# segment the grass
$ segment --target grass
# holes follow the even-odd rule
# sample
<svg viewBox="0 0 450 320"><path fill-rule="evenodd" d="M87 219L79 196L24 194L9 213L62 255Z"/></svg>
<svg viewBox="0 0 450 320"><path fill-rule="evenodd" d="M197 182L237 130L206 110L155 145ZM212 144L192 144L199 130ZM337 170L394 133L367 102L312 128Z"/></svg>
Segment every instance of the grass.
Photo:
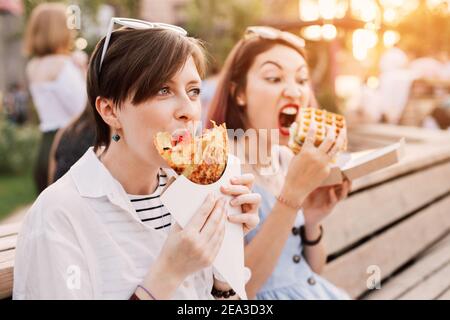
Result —
<svg viewBox="0 0 450 320"><path fill-rule="evenodd" d="M34 201L36 195L32 172L31 171L20 175L0 175L0 221L5 218L15 210Z"/></svg>

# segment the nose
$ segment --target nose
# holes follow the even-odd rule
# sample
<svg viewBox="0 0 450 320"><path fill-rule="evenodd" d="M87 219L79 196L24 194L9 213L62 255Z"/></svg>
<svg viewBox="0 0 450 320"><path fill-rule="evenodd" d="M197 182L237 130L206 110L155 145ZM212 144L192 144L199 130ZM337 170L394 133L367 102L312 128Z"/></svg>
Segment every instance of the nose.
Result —
<svg viewBox="0 0 450 320"><path fill-rule="evenodd" d="M284 96L288 98L295 99L297 99L301 97L302 95L301 89L298 84L290 82L289 84L288 82L283 92Z"/></svg>
<svg viewBox="0 0 450 320"><path fill-rule="evenodd" d="M187 95L181 99L179 107L176 110L175 114L175 118L184 122L188 122L192 121L197 120L200 118L200 109L199 102L195 102L191 101Z"/></svg>

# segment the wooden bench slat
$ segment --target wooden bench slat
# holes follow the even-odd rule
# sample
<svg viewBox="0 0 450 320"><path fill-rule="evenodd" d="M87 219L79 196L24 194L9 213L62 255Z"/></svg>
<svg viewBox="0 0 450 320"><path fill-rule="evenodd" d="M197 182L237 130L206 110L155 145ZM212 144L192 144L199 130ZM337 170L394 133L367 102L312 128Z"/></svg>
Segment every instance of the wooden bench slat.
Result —
<svg viewBox="0 0 450 320"><path fill-rule="evenodd" d="M428 129L410 126L401 126L385 124L366 124L359 126L354 126L348 129L350 133L363 135L367 137L385 138L389 138L394 141L404 137L406 138L407 142L426 143L435 143L448 142L450 139L450 133L446 131L435 130L433 129Z"/></svg>
<svg viewBox="0 0 450 320"><path fill-rule="evenodd" d="M13 270L15 255L15 250L8 250L0 252L0 299L2 299L10 297L12 293L13 279Z"/></svg>
<svg viewBox="0 0 450 320"><path fill-rule="evenodd" d="M0 263L4 263L5 262L14 260L15 254L15 249L13 250L9 250L1 252L0 253ZM1 273L1 269L0 271Z"/></svg>
<svg viewBox="0 0 450 320"><path fill-rule="evenodd" d="M438 300L450 300L450 287L448 290L438 297Z"/></svg>
<svg viewBox="0 0 450 320"><path fill-rule="evenodd" d="M348 246L366 236L397 220L432 201L437 197L450 192L450 162L449 162L394 180L390 182L354 195L338 204L333 213L324 221L324 227L327 232L324 239L328 253L332 254Z"/></svg>
<svg viewBox="0 0 450 320"><path fill-rule="evenodd" d="M11 297L12 293L13 281L13 269L14 261L8 261L6 262L1 262L0 265L0 299Z"/></svg>
<svg viewBox="0 0 450 320"><path fill-rule="evenodd" d="M449 213L450 201L450 196L449 196L436 203L418 213L355 249L333 261L327 265L324 272L324 276L332 282L346 290L353 297L358 297L368 290L366 282L369 277L367 272L367 268L372 265L378 266L381 270L381 275L383 279L391 274L406 262L413 258L419 253L425 249L438 239L448 233L450 229L450 217Z"/></svg>
<svg viewBox="0 0 450 320"><path fill-rule="evenodd" d="M0 239L11 235L18 234L19 231L22 223L14 223L12 224L8 224L0 225Z"/></svg>
<svg viewBox="0 0 450 320"><path fill-rule="evenodd" d="M11 235L6 237L0 238L0 252L8 250L13 249L16 247L17 237L17 235Z"/></svg>
<svg viewBox="0 0 450 320"><path fill-rule="evenodd" d="M375 290L365 298L369 300L392 300L397 299L409 290L410 290L416 286L431 274L440 269L448 263L450 262L450 235L443 239L439 243L419 257L415 263L404 271L390 279L385 283L383 283L380 290Z"/></svg>
<svg viewBox="0 0 450 320"><path fill-rule="evenodd" d="M440 295L447 290L450 285L450 261L443 268L439 270L410 291L404 295L400 297L400 300L423 300L436 299Z"/></svg>
<svg viewBox="0 0 450 320"><path fill-rule="evenodd" d="M352 190L354 191L369 187L373 185L385 182L387 180L427 167L436 163L450 160L450 144L436 145L421 145L407 144L405 148L405 156L400 163L360 178L353 181Z"/></svg>

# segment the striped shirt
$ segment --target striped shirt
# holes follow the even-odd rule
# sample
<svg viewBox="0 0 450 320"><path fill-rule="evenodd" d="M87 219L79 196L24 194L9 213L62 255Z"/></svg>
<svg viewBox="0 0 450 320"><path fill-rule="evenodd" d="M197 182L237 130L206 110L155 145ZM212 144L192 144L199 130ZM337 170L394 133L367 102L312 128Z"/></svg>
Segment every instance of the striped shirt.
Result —
<svg viewBox="0 0 450 320"><path fill-rule="evenodd" d="M153 193L149 195L128 195L133 206L141 221L148 226L158 230L164 229L168 232L170 230L171 222L171 215L161 202L160 197L164 189L167 184L167 176L161 169L158 175L158 185Z"/></svg>

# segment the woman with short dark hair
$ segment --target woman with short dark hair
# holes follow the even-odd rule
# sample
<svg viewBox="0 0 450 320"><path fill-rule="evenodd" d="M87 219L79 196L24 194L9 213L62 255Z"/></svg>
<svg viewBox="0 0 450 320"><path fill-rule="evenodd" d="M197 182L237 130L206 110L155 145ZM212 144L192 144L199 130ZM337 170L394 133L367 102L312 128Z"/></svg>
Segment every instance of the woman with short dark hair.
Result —
<svg viewBox="0 0 450 320"><path fill-rule="evenodd" d="M257 210L261 198L250 191L253 179L251 175L237 176L222 193L233 197L233 206L242 207L243 214L227 218L224 197L209 196L183 229L173 221L171 215L162 203L160 196L168 180L168 166L155 148L154 139L157 132L171 132L187 128L200 118L200 85L204 67L204 57L200 43L178 27L122 18L114 18L107 36L98 43L89 63L87 90L96 125L96 145L87 151L71 168L69 172L42 193L28 212L18 239L14 272L14 299L210 299L214 297L237 298L228 284L212 270L211 266L223 240L226 220L242 224L248 232L258 223ZM113 32L113 21L128 26Z"/></svg>

